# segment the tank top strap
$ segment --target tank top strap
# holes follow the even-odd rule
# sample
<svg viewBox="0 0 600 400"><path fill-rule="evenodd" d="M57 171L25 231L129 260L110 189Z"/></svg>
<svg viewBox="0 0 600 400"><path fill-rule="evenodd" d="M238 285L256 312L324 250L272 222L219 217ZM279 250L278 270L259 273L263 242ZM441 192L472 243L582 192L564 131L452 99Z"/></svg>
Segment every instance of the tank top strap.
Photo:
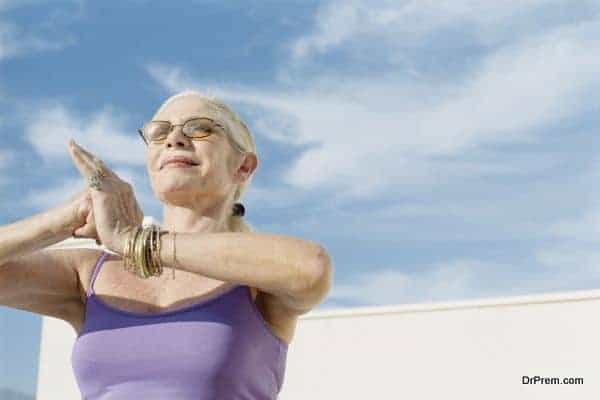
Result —
<svg viewBox="0 0 600 400"><path fill-rule="evenodd" d="M100 270L106 259L106 258L111 254L103 250L102 253L95 266L92 274L90 286L90 290L88 292L88 297L95 293L94 288L94 283Z"/></svg>

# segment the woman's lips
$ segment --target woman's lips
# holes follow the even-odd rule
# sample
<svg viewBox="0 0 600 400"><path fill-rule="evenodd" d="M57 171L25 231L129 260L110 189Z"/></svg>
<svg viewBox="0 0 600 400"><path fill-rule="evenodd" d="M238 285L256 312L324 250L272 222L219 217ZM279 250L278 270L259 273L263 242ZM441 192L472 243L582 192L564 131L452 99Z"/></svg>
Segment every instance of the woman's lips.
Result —
<svg viewBox="0 0 600 400"><path fill-rule="evenodd" d="M169 162L162 167L165 168L188 168L196 166L196 165L184 162Z"/></svg>

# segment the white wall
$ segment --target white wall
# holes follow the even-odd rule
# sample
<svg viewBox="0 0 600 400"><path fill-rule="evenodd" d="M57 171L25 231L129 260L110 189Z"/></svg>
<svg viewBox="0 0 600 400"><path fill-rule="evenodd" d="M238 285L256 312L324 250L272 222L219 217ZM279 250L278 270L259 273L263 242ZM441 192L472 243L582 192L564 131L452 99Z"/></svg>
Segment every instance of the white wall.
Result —
<svg viewBox="0 0 600 400"><path fill-rule="evenodd" d="M287 400L314 399L439 399L443 398L458 399L597 399L600 392L600 372L598 367L600 327L596 317L600 308L600 291L577 292L473 301L356 309L346 311L316 312L302 320L289 362L287 379L280 398ZM584 377L583 385L522 385L522 375L550 377Z"/></svg>
<svg viewBox="0 0 600 400"><path fill-rule="evenodd" d="M295 338L289 349L286 375L280 400L330 399L457 399L596 399L600 390L600 372L598 367L600 328L597 317L600 306L600 290L457 302L360 308L346 310L316 311L301 316ZM70 365L71 348L76 336L71 326L60 320L44 316L43 325L37 395L37 400L80 399ZM522 375L550 377L583 377L582 385L522 384Z"/></svg>

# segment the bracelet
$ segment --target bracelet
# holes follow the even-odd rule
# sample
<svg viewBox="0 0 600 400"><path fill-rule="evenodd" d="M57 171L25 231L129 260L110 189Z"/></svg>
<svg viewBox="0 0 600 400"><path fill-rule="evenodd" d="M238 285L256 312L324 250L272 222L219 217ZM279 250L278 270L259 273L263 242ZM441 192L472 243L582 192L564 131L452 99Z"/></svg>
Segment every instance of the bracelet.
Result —
<svg viewBox="0 0 600 400"><path fill-rule="evenodd" d="M153 267L153 271L152 275L157 276L162 275L163 269L160 258L160 251L161 237L160 239L161 232L165 233L168 231L161 231L158 226L153 225L151 235L150 241L150 245L151 253L150 251L151 264Z"/></svg>
<svg viewBox="0 0 600 400"><path fill-rule="evenodd" d="M150 272L148 268L148 261L147 252L149 251L147 242L150 230L148 228L144 228L142 232L142 238L140 239L140 243L139 247L141 263L140 262L141 268L141 276L144 280L150 276Z"/></svg>
<svg viewBox="0 0 600 400"><path fill-rule="evenodd" d="M162 235L170 232L166 230L161 230L158 225L151 225L147 227L138 227L129 234L124 251L124 269L134 274L143 279L146 279L151 276L160 276L163 272L163 267L160 257L160 253L162 246ZM173 257L175 263L176 261L175 238L175 232L173 232ZM173 279L175 278L175 268L172 267Z"/></svg>
<svg viewBox="0 0 600 400"><path fill-rule="evenodd" d="M133 254L134 244L140 232L140 228L138 227L133 231L131 232L128 238L125 249L124 256L124 268L128 271L135 273L136 264L133 258Z"/></svg>
<svg viewBox="0 0 600 400"><path fill-rule="evenodd" d="M134 244L134 248L133 253L134 264L136 268L135 271L139 277L144 277L143 270L143 263L142 254L144 242L144 234L145 228L141 228L140 232Z"/></svg>

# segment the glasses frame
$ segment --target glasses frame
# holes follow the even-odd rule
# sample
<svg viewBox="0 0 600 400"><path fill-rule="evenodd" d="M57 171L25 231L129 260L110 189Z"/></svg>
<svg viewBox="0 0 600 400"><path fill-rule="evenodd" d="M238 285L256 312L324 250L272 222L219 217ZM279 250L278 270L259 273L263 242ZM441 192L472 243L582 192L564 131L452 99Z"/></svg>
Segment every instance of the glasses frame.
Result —
<svg viewBox="0 0 600 400"><path fill-rule="evenodd" d="M138 128L137 130L147 147L149 142L144 133L144 129L147 124L153 122L157 122L168 123L170 126L167 136L169 135L176 126L185 126L189 122L193 120L201 119L210 121L225 132L226 136L227 129L222 125L215 121L214 119L206 117L194 117L187 120L182 124L173 124L169 121L157 120L153 120L145 124L142 128ZM188 136L182 129L182 133L187 137L192 140L199 139L192 137ZM150 141L152 143L158 143L162 142L167 139L160 141ZM212 132L211 134L201 137L203 138L207 137L213 134Z"/></svg>

